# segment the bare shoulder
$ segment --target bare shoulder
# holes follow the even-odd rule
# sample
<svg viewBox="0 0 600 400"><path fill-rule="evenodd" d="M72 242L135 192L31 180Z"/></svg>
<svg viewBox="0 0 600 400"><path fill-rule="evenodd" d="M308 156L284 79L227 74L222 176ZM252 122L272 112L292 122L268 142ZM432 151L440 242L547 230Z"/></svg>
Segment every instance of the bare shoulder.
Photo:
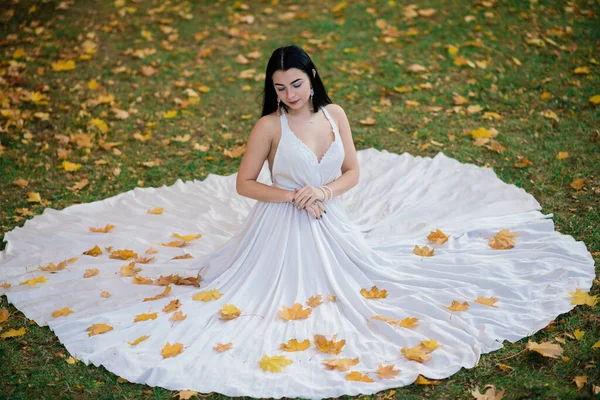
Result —
<svg viewBox="0 0 600 400"><path fill-rule="evenodd" d="M333 104L326 104L325 108L333 118L337 124L339 126L347 122L347 118L344 110L340 105L331 103Z"/></svg>
<svg viewBox="0 0 600 400"><path fill-rule="evenodd" d="M279 127L279 118L274 111L273 113L263 116L255 123L253 130L257 134L264 138L272 139L278 131Z"/></svg>

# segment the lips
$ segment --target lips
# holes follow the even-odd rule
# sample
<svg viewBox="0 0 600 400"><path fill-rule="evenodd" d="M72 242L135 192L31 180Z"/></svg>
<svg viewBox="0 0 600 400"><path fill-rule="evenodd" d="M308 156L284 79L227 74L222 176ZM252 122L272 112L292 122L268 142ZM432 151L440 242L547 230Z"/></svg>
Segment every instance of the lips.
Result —
<svg viewBox="0 0 600 400"><path fill-rule="evenodd" d="M289 104L297 104L299 101L299 99L293 102L289 102Z"/></svg>

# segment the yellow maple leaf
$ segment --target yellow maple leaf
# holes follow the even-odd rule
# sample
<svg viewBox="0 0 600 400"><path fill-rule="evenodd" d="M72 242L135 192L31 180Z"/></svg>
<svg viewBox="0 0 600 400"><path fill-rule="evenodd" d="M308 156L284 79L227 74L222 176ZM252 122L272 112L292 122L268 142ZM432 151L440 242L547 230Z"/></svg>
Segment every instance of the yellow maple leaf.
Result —
<svg viewBox="0 0 600 400"><path fill-rule="evenodd" d="M135 276L138 272L142 271L142 268L137 268L135 267L136 263L134 260L133 262L131 262L127 265L122 266L120 270L122 276L125 277Z"/></svg>
<svg viewBox="0 0 600 400"><path fill-rule="evenodd" d="M424 246L421 248L417 245L414 246L413 252L414 254L419 255L425 257L430 257L434 255L434 250L432 247L430 250L428 246Z"/></svg>
<svg viewBox="0 0 600 400"><path fill-rule="evenodd" d="M173 233L172 236L187 242L188 241L194 240L199 238L202 237L202 234L197 234L181 235L177 233Z"/></svg>
<svg viewBox="0 0 600 400"><path fill-rule="evenodd" d="M0 324L1 324L7 321L9 317L9 312L7 308L1 308L0 311Z"/></svg>
<svg viewBox="0 0 600 400"><path fill-rule="evenodd" d="M35 286L38 283L43 283L47 281L46 277L43 275L41 275L41 276L24 281L20 283L20 285L24 285L27 284L31 286Z"/></svg>
<svg viewBox="0 0 600 400"><path fill-rule="evenodd" d="M384 365L380 364L377 371L378 377L380 379L391 379L397 376L401 371L402 370L396 369L394 369L394 365L382 366Z"/></svg>
<svg viewBox="0 0 600 400"><path fill-rule="evenodd" d="M107 332L113 330L113 327L110 326L106 324L94 324L92 325L85 330L89 332L88 335L89 337Z"/></svg>
<svg viewBox="0 0 600 400"><path fill-rule="evenodd" d="M219 352L223 352L228 350L232 348L233 345L232 342L230 342L226 344L218 343L218 345L213 347L213 349Z"/></svg>
<svg viewBox="0 0 600 400"><path fill-rule="evenodd" d="M56 318L57 317L62 316L66 316L73 312L69 307L66 307L61 309L53 311L51 315ZM2 322L1 320L0 318L0 322Z"/></svg>
<svg viewBox="0 0 600 400"><path fill-rule="evenodd" d="M589 102L590 102L595 105L600 104L600 94L596 94L598 95L594 95L588 98Z"/></svg>
<svg viewBox="0 0 600 400"><path fill-rule="evenodd" d="M561 355L563 351L562 347L558 344L547 341L539 343L532 341L528 341L527 346L526 344L526 349L538 352L540 354L546 357L557 358Z"/></svg>
<svg viewBox="0 0 600 400"><path fill-rule="evenodd" d="M206 302L220 298L223 294L217 289L211 289L213 290L199 292L195 294L192 298L192 299L197 301L200 300L204 302Z"/></svg>
<svg viewBox="0 0 600 400"><path fill-rule="evenodd" d="M112 229L116 227L116 226L111 224L107 224L104 228L101 228L89 227L89 230L92 232L107 233L111 231Z"/></svg>
<svg viewBox="0 0 600 400"><path fill-rule="evenodd" d="M600 348L600 340L598 340L592 347L592 349Z"/></svg>
<svg viewBox="0 0 600 400"><path fill-rule="evenodd" d="M366 288L361 288L360 292L362 296L368 299L381 298L386 298L387 296L387 289L379 290L376 286L372 286L370 290L364 289Z"/></svg>
<svg viewBox="0 0 600 400"><path fill-rule="evenodd" d="M421 344L431 351L436 349L440 347L442 347L442 345L438 343L435 339L428 339L430 340L425 340L421 342Z"/></svg>
<svg viewBox="0 0 600 400"><path fill-rule="evenodd" d="M175 300L171 300L168 304L163 307L162 311L166 313L176 310L181 307L181 302L177 299L173 299Z"/></svg>
<svg viewBox="0 0 600 400"><path fill-rule="evenodd" d="M279 312L280 317L288 321L291 320L304 319L309 317L312 312L312 308L308 307L307 309L303 309L302 304L298 303L294 303L291 308L284 305L282 306L283 310Z"/></svg>
<svg viewBox="0 0 600 400"><path fill-rule="evenodd" d="M178 115L178 111L176 110L170 110L164 114L164 118L167 119L171 119Z"/></svg>
<svg viewBox="0 0 600 400"><path fill-rule="evenodd" d="M451 311L455 312L464 311L468 309L469 305L467 301L465 301L461 303L457 300L452 300L452 304L449 306L443 306L446 308Z"/></svg>
<svg viewBox="0 0 600 400"><path fill-rule="evenodd" d="M0 338L4 339L8 338L21 336L25 335L27 331L24 327L20 327L22 328L16 329L12 328L1 334L0 333Z"/></svg>
<svg viewBox="0 0 600 400"><path fill-rule="evenodd" d="M164 209L162 207L158 207L151 210L147 210L148 215L149 214L153 214L158 215L163 213Z"/></svg>
<svg viewBox="0 0 600 400"><path fill-rule="evenodd" d="M95 247L91 249L84 252L82 253L85 255L87 255L95 257L103 254L101 249L97 244Z"/></svg>
<svg viewBox="0 0 600 400"><path fill-rule="evenodd" d="M355 358L350 358L328 359L322 361L322 362L328 370L333 370L346 371L359 362L359 357Z"/></svg>
<svg viewBox="0 0 600 400"><path fill-rule="evenodd" d="M486 297L480 296L474 301L477 303L488 306L496 308L498 308L499 307L494 304L500 299L493 297Z"/></svg>
<svg viewBox="0 0 600 400"><path fill-rule="evenodd" d="M408 348L403 347L401 350L402 354L409 360L416 361L421 363L428 360L432 358L429 354L432 350L426 346L421 342L415 346Z"/></svg>
<svg viewBox="0 0 600 400"><path fill-rule="evenodd" d="M41 202L41 197L39 193L37 192L27 192L27 197L28 195L27 201L30 202Z"/></svg>
<svg viewBox="0 0 600 400"><path fill-rule="evenodd" d="M430 380L426 378L419 374L417 378L413 383L417 385L437 385L441 382L438 381Z"/></svg>
<svg viewBox="0 0 600 400"><path fill-rule="evenodd" d="M168 341L167 343L163 348L161 352L163 358L166 358L175 356L179 354L183 351L183 344L181 343L174 343L172 346Z"/></svg>
<svg viewBox="0 0 600 400"><path fill-rule="evenodd" d="M51 64L52 70L57 72L62 71L67 71L75 69L75 62L72 60L59 60L56 62L52 62Z"/></svg>
<svg viewBox="0 0 600 400"><path fill-rule="evenodd" d="M577 288L575 292L568 291L572 298L571 305L586 305L592 307L596 305L598 301L598 295L590 296L588 292L583 292L581 289Z"/></svg>
<svg viewBox="0 0 600 400"><path fill-rule="evenodd" d="M153 320L157 318L158 317L158 313L156 312L152 313L144 313L136 315L134 322L144 321L149 320Z"/></svg>
<svg viewBox="0 0 600 400"><path fill-rule="evenodd" d="M443 244L444 243L448 240L448 236L444 234L441 230L437 229L435 230L437 231L432 231L427 237L430 241L434 242L439 245Z"/></svg>
<svg viewBox="0 0 600 400"><path fill-rule="evenodd" d="M219 311L220 315L222 316L218 319L227 320L231 320L236 318L240 316L242 311L238 309L235 305L231 304L225 304Z"/></svg>
<svg viewBox="0 0 600 400"><path fill-rule="evenodd" d="M94 126L102 133L107 133L109 129L109 128L106 122L101 119L98 118L94 118L90 120L90 123Z"/></svg>
<svg viewBox="0 0 600 400"><path fill-rule="evenodd" d="M494 249L501 250L510 249L514 247L515 243L515 238L519 234L512 232L510 232L509 229L502 229L492 238L489 239L489 246Z"/></svg>
<svg viewBox="0 0 600 400"><path fill-rule="evenodd" d="M302 351L308 349L310 346L310 340L306 339L299 343L297 339L291 339L286 343L282 343L280 344L280 348L285 351L291 352Z"/></svg>
<svg viewBox="0 0 600 400"><path fill-rule="evenodd" d="M99 269L95 268L91 269L86 269L86 271L83 276L83 278L87 278L95 276L99 274Z"/></svg>
<svg viewBox="0 0 600 400"><path fill-rule="evenodd" d="M132 280L132 283L135 284L153 284L153 282L152 278L144 277L137 275L135 275Z"/></svg>
<svg viewBox="0 0 600 400"><path fill-rule="evenodd" d="M321 352L333 354L338 354L342 352L342 348L345 344L345 339L336 342L337 334L334 334L331 340L327 340L325 336L319 334L315 334L313 342L316 346Z"/></svg>
<svg viewBox="0 0 600 400"><path fill-rule="evenodd" d="M418 326L418 323L419 319L417 318L411 317L407 317L398 323L398 326L406 328L412 328Z"/></svg>
<svg viewBox="0 0 600 400"><path fill-rule="evenodd" d="M144 336L141 336L134 341L132 342L127 342L129 345L134 346L135 346L149 338L151 336L146 335L142 335Z"/></svg>
<svg viewBox="0 0 600 400"><path fill-rule="evenodd" d="M576 329L573 333L574 337L579 341L584 337L585 333L586 332L579 330L581 329Z"/></svg>
<svg viewBox="0 0 600 400"><path fill-rule="evenodd" d="M162 246L169 247L183 247L187 245L187 242L185 241L176 241L178 240L167 243L161 243Z"/></svg>
<svg viewBox="0 0 600 400"><path fill-rule="evenodd" d="M82 168L82 164L77 163L73 163L66 160L63 160L61 166L64 170L65 171L70 172L77 171Z"/></svg>
<svg viewBox="0 0 600 400"><path fill-rule="evenodd" d="M122 260L137 259L139 255L132 250L126 249L122 249L124 250L118 250L112 251L109 257L109 258L114 259L124 259Z"/></svg>
<svg viewBox="0 0 600 400"><path fill-rule="evenodd" d="M366 374L363 374L357 371L353 371L345 375L346 380L352 381L373 382L375 381Z"/></svg>
<svg viewBox="0 0 600 400"><path fill-rule="evenodd" d="M278 356L270 356L264 355L258 363L259 363L260 368L264 371L277 372L281 372L283 368L294 362L288 359L284 355Z"/></svg>
<svg viewBox="0 0 600 400"><path fill-rule="evenodd" d="M311 296L307 301L306 304L311 307L316 307L322 304L322 296L319 294L315 296Z"/></svg>
<svg viewBox="0 0 600 400"><path fill-rule="evenodd" d="M144 298L143 302L150 301L158 300L159 299L164 298L169 294L171 290L171 286L169 285L167 285L162 293L155 295L157 296L146 298Z"/></svg>
<svg viewBox="0 0 600 400"><path fill-rule="evenodd" d="M492 138L497 137L498 133L494 128L488 129L482 127L471 131L471 135L473 139L482 138Z"/></svg>
<svg viewBox="0 0 600 400"><path fill-rule="evenodd" d="M182 310L179 310L174 313L173 314L170 319L174 321L181 321L186 319L188 315L184 314L183 314Z"/></svg>

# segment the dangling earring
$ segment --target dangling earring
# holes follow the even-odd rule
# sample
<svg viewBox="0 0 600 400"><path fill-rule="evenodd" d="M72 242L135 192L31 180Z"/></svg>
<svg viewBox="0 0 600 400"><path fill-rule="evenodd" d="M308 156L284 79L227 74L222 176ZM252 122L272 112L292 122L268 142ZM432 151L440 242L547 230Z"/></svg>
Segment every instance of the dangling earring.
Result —
<svg viewBox="0 0 600 400"><path fill-rule="evenodd" d="M311 105L313 108L314 110L313 99L314 91L312 87L311 86L310 95L310 99ZM311 117L310 122L313 123L314 121L314 114L315 116L316 112L314 112Z"/></svg>
<svg viewBox="0 0 600 400"><path fill-rule="evenodd" d="M280 116L281 116L280 103L280 99L278 96L277 101L277 115Z"/></svg>

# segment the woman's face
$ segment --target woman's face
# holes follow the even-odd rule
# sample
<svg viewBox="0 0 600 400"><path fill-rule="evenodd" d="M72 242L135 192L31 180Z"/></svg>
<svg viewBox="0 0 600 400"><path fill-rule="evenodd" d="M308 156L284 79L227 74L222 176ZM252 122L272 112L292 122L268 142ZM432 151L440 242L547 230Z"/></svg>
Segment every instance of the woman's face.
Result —
<svg viewBox="0 0 600 400"><path fill-rule="evenodd" d="M291 68L287 70L278 70L272 75L275 91L280 99L288 108L299 109L306 105L310 97L310 89L311 85L308 75L301 70L296 68Z"/></svg>

